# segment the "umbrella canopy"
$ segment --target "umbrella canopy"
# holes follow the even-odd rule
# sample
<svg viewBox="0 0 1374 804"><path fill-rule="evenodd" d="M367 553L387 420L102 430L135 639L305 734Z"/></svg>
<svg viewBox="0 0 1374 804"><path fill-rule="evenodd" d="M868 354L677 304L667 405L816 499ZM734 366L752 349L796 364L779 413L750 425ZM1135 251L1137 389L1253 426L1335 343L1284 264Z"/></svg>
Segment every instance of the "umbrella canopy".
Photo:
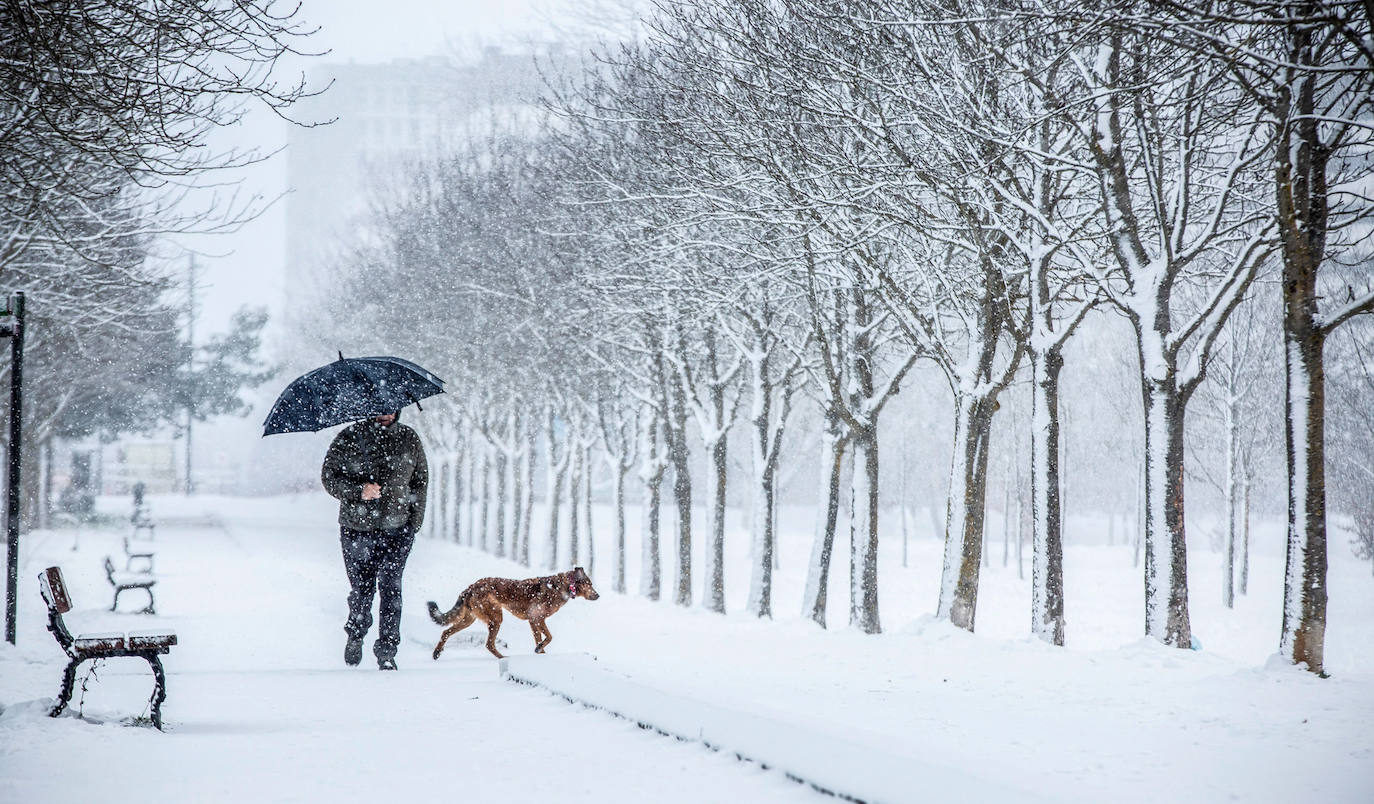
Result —
<svg viewBox="0 0 1374 804"><path fill-rule="evenodd" d="M407 360L389 356L345 358L341 354L338 360L303 375L290 383L280 395L264 423L264 435L294 432L313 432L337 425L398 411L404 406L443 392L444 381L425 369Z"/></svg>

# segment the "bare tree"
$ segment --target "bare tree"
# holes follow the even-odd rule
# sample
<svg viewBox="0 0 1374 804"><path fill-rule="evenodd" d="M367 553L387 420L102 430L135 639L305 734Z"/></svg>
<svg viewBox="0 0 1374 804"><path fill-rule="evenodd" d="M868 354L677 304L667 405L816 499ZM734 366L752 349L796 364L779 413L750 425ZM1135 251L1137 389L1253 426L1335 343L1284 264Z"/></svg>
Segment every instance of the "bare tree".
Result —
<svg viewBox="0 0 1374 804"><path fill-rule="evenodd" d="M1313 0L1275 5L1249 0L1235 0L1214 6L1174 0L1158 0L1147 5L1154 14L1125 14L1125 26L1149 32L1201 57L1249 103L1273 144L1269 173L1282 267L1284 352L1286 371L1286 444L1289 484L1287 566L1280 652L1293 662L1323 675L1327 588L1324 344L1331 333L1353 317L1374 310L1374 291L1366 275L1345 283L1341 268L1367 258L1363 226L1374 206L1367 187L1374 165L1370 147L1374 133L1369 121L1374 99L1374 51L1368 35L1374 24L1374 10L1365 0Z"/></svg>
<svg viewBox="0 0 1374 804"><path fill-rule="evenodd" d="M751 543L752 569L747 610L757 617L772 617L772 574L776 558L776 534L777 469L794 395L803 376L805 340L797 344L799 324L786 306L775 301L768 279L755 279L739 291L726 329L748 368L749 406L747 418L751 433L753 480L751 498Z"/></svg>
<svg viewBox="0 0 1374 804"><path fill-rule="evenodd" d="M738 378L743 364L738 350L730 349L730 343L722 344L717 322L708 319L697 326L694 340L698 342L699 358L683 355L674 363L688 391L687 402L694 416L709 463L707 475L708 513L708 531L704 562L705 579L702 604L709 611L725 613L724 578L724 540L728 468L728 432L737 419L742 390Z"/></svg>
<svg viewBox="0 0 1374 804"><path fill-rule="evenodd" d="M1238 577L1248 558L1246 491L1256 472L1254 456L1264 442L1277 441L1277 434L1265 415L1278 389L1279 374L1269 369L1276 365L1279 327L1260 307L1270 299L1253 294L1231 315L1219 340L1209 372L1209 381L1200 388L1205 412L1220 424L1219 440L1199 439L1213 455L1222 455L1221 475L1216 476L1203 455L1195 462L1203 479L1221 494L1226 510L1223 550L1222 601L1226 607L1233 608Z"/></svg>
<svg viewBox="0 0 1374 804"><path fill-rule="evenodd" d="M143 210L137 230L165 232L231 226L253 212L220 201L208 212L176 213L168 199L146 191L167 190L173 200L206 172L239 167L262 157L253 151L217 150L206 144L209 131L238 121L252 102L282 113L307 93L302 79L280 82L279 64L287 55L303 55L299 48L313 30L298 18L299 5L271 0L210 4L180 0L151 4L129 0L54 3L7 0L0 7L0 191L0 269L12 262L28 243L56 243L85 254L100 240L129 232L130 217L100 214L102 233L93 233L63 211L68 203L112 211L131 202Z"/></svg>
<svg viewBox="0 0 1374 804"><path fill-rule="evenodd" d="M1097 228L1115 264L1102 290L1135 329L1145 416L1144 521L1146 635L1183 649L1192 644L1188 608L1183 473L1185 407L1204 377L1213 344L1230 312L1241 301L1273 241L1260 189L1258 168L1268 152L1260 117L1226 81L1223 68L1205 64L1176 77L1169 68L1187 52L1146 35L1114 28L1066 53L1085 105L1066 107L1061 113L1094 168L1102 218ZM1189 307L1178 289L1196 287L1199 304Z"/></svg>

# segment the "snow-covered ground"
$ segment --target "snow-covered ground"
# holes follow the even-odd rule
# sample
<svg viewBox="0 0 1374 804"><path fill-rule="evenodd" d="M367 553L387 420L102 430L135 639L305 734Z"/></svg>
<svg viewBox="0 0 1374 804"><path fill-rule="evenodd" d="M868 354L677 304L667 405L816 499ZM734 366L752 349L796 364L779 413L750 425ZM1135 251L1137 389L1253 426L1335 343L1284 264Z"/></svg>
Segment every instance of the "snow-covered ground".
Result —
<svg viewBox="0 0 1374 804"><path fill-rule="evenodd" d="M885 539L880 564L884 634L870 637L846 628L846 565L841 557L831 578L829 631L798 617L811 528L805 509L784 510L774 621L760 622L740 613L747 593L746 540L737 520L728 534L727 616L672 605L672 538L665 545L665 601L612 594L609 529L599 529L594 576L602 599L572 602L551 621L550 656L531 658L529 629L511 618L502 631L514 669L542 675L558 694L500 678L497 662L475 640L453 643L437 663L428 656L440 629L424 614L427 599L446 606L475 577L544 574L451 543L419 539L407 572L400 673L345 667L341 660L346 586L328 497L315 494L267 499L155 497L159 616L108 613L111 592L100 565L105 554L122 558L122 530L41 530L26 536L21 551L18 646L0 645L0 801L430 801L441 797L481 801L788 801L824 798L781 768L739 761L735 753L768 761L776 751L804 758L835 792L920 801L958 784L959 800L1160 801L1372 801L1374 789L1374 576L1339 543L1332 550L1326 680L1269 661L1277 645L1283 558L1272 526L1256 534L1249 593L1230 611L1220 604L1220 557L1198 544L1189 555L1192 622L1204 650L1178 652L1141 639L1142 581L1126 546L1070 546L1066 552L1067 650L1048 647L1028 638L1029 583L1001 564L999 543L983 572L976 635L933 621L940 567L939 542L914 538L904 569L899 535ZM51 563L61 565L76 603L68 625L85 632L173 627L181 641L167 658L166 732L125 724L145 711L151 680L144 663L129 658L104 663L73 716L48 719L64 658L46 630L36 574ZM637 545L632 537L630 587L637 588ZM564 697L588 701L626 716L569 704ZM123 499L101 501L111 513L128 509ZM663 737L638 723L692 739Z"/></svg>

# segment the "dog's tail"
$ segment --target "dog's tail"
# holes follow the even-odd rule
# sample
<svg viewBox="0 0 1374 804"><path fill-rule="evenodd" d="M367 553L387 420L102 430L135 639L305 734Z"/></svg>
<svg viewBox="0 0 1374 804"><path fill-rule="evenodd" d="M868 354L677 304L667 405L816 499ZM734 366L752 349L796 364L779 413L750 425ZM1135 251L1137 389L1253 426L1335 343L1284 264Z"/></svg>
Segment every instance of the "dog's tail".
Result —
<svg viewBox="0 0 1374 804"><path fill-rule="evenodd" d="M442 612L436 603L432 601L427 602L429 614L431 618L436 624L445 625L453 621L466 603L469 594L465 591L458 599L452 608L446 612Z"/></svg>

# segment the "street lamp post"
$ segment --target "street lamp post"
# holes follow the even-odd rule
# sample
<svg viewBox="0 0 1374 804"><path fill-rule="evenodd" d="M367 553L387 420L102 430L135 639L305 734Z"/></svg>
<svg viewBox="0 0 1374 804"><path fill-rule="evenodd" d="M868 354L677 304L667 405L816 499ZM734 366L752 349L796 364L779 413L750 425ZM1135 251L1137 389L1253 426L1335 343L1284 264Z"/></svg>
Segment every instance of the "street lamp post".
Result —
<svg viewBox="0 0 1374 804"><path fill-rule="evenodd" d="M0 337L9 337L11 341L12 362L7 491L7 545L8 549L6 607L6 639L11 645L16 643L16 625L19 531L21 485L20 480L22 433L22 383L25 294L18 291L9 298L7 308L0 316L10 319L0 325Z"/></svg>

